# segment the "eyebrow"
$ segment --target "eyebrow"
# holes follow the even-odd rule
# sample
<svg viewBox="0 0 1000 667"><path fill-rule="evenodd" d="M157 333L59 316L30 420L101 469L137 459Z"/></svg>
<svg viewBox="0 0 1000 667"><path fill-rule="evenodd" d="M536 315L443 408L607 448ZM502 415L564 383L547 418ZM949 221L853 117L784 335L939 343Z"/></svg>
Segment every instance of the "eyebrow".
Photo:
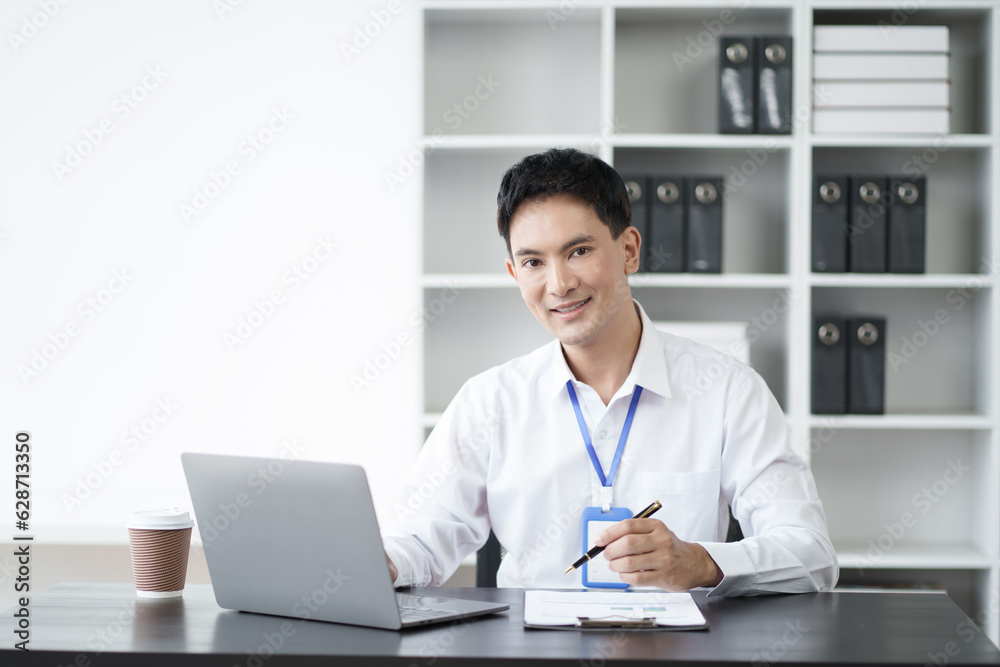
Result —
<svg viewBox="0 0 1000 667"><path fill-rule="evenodd" d="M572 239L566 243L560 248L560 252L564 252L574 246L585 243L591 243L595 241L596 237L589 235L581 235ZM541 251L529 248L522 248L515 252L513 256L518 257L528 255L542 255Z"/></svg>

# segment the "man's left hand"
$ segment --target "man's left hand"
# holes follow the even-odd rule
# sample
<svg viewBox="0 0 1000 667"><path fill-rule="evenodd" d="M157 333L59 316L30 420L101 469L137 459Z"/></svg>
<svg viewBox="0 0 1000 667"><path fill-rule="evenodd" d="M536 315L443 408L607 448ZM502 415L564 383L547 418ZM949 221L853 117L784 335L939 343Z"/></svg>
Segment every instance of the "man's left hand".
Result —
<svg viewBox="0 0 1000 667"><path fill-rule="evenodd" d="M713 587L722 581L723 575L717 564L700 544L682 541L659 519L626 519L604 530L595 540L595 546L606 546L602 555L609 560L610 569L618 573L623 581L634 586L653 586L670 591L683 591L702 586Z"/></svg>

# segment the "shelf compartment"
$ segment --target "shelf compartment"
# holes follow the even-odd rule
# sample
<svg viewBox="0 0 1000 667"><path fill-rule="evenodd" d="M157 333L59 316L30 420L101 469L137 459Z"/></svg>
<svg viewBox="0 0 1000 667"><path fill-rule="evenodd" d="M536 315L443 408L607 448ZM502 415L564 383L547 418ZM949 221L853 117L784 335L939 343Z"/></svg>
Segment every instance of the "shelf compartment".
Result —
<svg viewBox="0 0 1000 667"><path fill-rule="evenodd" d="M427 136L441 130L448 134L599 134L600 27L600 9L579 7L564 22L550 23L553 6L504 9L426 9L424 16L424 125ZM496 83L485 87L479 78Z"/></svg>
<svg viewBox="0 0 1000 667"><path fill-rule="evenodd" d="M501 179L506 170L536 149L510 148L435 151L428 155L425 164L423 231L423 271L427 274L449 274L454 273L483 274L491 271L503 276L507 251L496 225L496 199ZM585 146L575 146L585 151Z"/></svg>
<svg viewBox="0 0 1000 667"><path fill-rule="evenodd" d="M989 7L947 7L907 9L904 13L897 3L890 7L874 9L860 8L817 8L813 10L814 25L901 25L899 14L903 14L906 26L929 25L945 25L949 27L950 52L949 67L951 120L950 127L953 134L987 134L990 130L990 117L989 108L991 84L990 79L991 42L995 42L997 36L991 36L991 16Z"/></svg>
<svg viewBox="0 0 1000 667"><path fill-rule="evenodd" d="M723 213L722 267L725 273L782 274L787 270L786 250L790 201L790 151L778 148L772 150L752 147L744 149L715 149L619 148L614 149L614 167L621 174L692 175L721 175L725 178Z"/></svg>
<svg viewBox="0 0 1000 667"><path fill-rule="evenodd" d="M443 412L463 384L471 377L494 366L530 352L553 339L527 309L517 290L505 289L481 289L472 294L461 292L427 327L424 334L425 413ZM438 290L425 290L425 300L436 298Z"/></svg>
<svg viewBox="0 0 1000 667"><path fill-rule="evenodd" d="M651 287L637 287L632 290L633 297L641 303L646 312L653 321L734 321L747 322L751 366L762 376L783 410L788 411L788 401L786 381L788 340L787 333L791 305L787 290L773 289L719 288L707 292L704 288L677 287L668 290Z"/></svg>
<svg viewBox="0 0 1000 667"><path fill-rule="evenodd" d="M911 176L922 175L927 179L926 208L926 269L927 275L993 273L987 259L992 240L990 231L991 197L996 197L989 149L954 146L929 140L926 144L918 146L872 147L818 147L813 149L813 175L878 174ZM857 274L873 277L873 282L890 279L883 274ZM842 276L846 274L826 274L832 276Z"/></svg>
<svg viewBox="0 0 1000 667"><path fill-rule="evenodd" d="M956 289L924 289L920 290L839 288L813 288L812 313L817 314L886 316L885 408L887 415L919 413L993 415L991 380L988 376L992 358L991 309L990 291L967 292Z"/></svg>
<svg viewBox="0 0 1000 667"><path fill-rule="evenodd" d="M873 568L918 567L954 567L956 562L946 556L954 555L964 567L988 566L996 531L990 520L995 512L986 500L995 497L989 431L919 430L856 430L812 429L811 466L826 512L830 537L835 545L844 545L843 557L850 557L852 567Z"/></svg>
<svg viewBox="0 0 1000 667"><path fill-rule="evenodd" d="M790 3L785 6L730 8L711 7L617 8L615 13L614 92L614 121L616 134L715 134L718 130L718 66L719 36L740 35L779 35L792 33L793 16Z"/></svg>

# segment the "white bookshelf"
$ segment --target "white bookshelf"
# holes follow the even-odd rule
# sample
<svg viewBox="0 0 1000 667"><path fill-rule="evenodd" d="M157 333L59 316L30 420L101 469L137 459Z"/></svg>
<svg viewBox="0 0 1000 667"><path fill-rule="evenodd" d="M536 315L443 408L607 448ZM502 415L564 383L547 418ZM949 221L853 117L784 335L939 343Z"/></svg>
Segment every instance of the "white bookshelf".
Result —
<svg viewBox="0 0 1000 667"><path fill-rule="evenodd" d="M526 310L514 283L504 270L505 249L495 227L495 199L501 173L525 155L555 146L571 146L597 154L623 172L724 174L731 183L740 164L752 155L767 157L725 203L722 275L650 274L631 277L634 294L654 320L752 320L781 299L783 313L760 329L751 349L751 363L765 378L786 413L797 450L811 461L846 584L941 581L972 617L1000 593L1000 278L992 267L1000 260L1000 37L1000 0L926 0L905 10L908 25L948 25L951 31L952 129L951 135L813 135L810 129L812 27L819 24L891 22L897 0L775 0L742 7L724 0L592 0L585 3L456 1L424 2L424 141L428 147L423 167L423 292L427 309L448 290L459 295L428 323L423 333L425 413L419 428L426 435L466 378L545 343L550 337ZM934 157L928 167L927 274L813 274L810 269L811 186L814 173L899 173L916 156ZM729 10L722 34L791 34L794 38L794 127L791 136L721 136L715 131L717 45L714 39L694 61L678 69L672 56ZM901 354L904 337L910 338L941 308L949 322L897 368L887 366L886 415L812 415L809 406L812 314L826 312L886 315L888 353ZM913 496L942 478L950 461L971 467L878 559L869 558L869 548L904 511L916 512ZM503 84L455 129L445 123L443 113L472 92L480 75ZM986 631L994 642L1000 641L1000 619L992 613Z"/></svg>

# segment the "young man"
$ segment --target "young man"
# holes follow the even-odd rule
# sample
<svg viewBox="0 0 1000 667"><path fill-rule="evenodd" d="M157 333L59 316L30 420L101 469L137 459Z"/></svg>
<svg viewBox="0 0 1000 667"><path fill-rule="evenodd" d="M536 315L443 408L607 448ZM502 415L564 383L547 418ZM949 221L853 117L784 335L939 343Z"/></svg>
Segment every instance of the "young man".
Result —
<svg viewBox="0 0 1000 667"><path fill-rule="evenodd" d="M714 596L817 591L834 587L839 570L810 470L789 448L786 418L758 373L733 358L693 342L657 331L639 304L632 299L626 276L637 271L641 239L633 225L626 188L615 170L597 158L572 149L556 149L524 159L504 174L498 196L498 226L509 250L506 265L530 311L556 339L536 351L475 376L463 386L428 439L414 466L400 525L383 533L395 585L441 585L465 557L485 543L491 527L506 551L497 575L498 586L579 588L581 571L563 572L582 555L583 508L635 512L658 499L664 507L651 518L622 520L598 535L608 567L626 583L675 591L708 586ZM730 505L746 536L741 542L724 543Z"/></svg>

